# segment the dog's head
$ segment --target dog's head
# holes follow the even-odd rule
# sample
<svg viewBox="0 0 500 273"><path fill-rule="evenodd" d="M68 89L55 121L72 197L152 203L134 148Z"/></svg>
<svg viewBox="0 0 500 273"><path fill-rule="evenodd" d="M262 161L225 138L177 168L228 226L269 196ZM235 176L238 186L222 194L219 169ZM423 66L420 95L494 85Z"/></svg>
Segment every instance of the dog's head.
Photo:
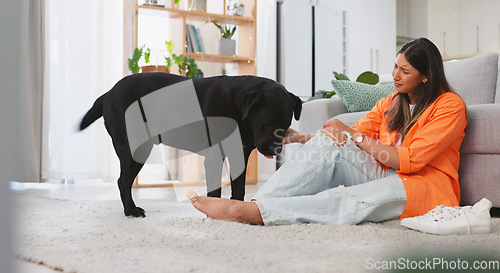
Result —
<svg viewBox="0 0 500 273"><path fill-rule="evenodd" d="M259 152L268 157L271 157L281 152L283 139L285 131L289 128L293 117L297 120L300 118L302 107L302 102L300 98L287 91L282 85L273 81L270 81L265 84L261 85L245 94L242 99L242 120L248 124L252 129L254 138L253 141Z"/></svg>

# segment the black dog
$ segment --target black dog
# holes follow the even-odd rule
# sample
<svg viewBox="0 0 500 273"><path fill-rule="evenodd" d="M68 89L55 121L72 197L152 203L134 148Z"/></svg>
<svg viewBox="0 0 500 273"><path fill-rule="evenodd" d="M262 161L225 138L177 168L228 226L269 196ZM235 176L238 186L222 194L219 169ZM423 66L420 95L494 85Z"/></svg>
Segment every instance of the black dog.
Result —
<svg viewBox="0 0 500 273"><path fill-rule="evenodd" d="M232 177L231 185L232 199L243 200L245 192L245 178L247 161L251 151L256 147L263 154L267 156L273 156L281 151L281 143L284 133L289 128L293 115L298 121L302 107L302 102L298 97L288 92L283 86L272 80L254 76L220 76L200 79L192 79L203 117L225 117L236 121L243 146L244 164L245 170L236 178ZM141 208L136 206L132 198L131 189L134 179L144 164L134 160L127 136L125 113L132 104L148 94L165 87L191 79L171 74L161 73L141 73L125 77L121 80L109 91L97 99L92 107L83 118L80 127L81 131L102 116L107 130L112 139L113 144L120 161L121 171L118 182L121 198L126 216L137 217L145 217L145 211ZM221 197L220 186L217 190L209 191L208 196ZM148 156L153 145L158 143L151 142L145 145ZM176 147L163 139L163 143ZM206 172L210 171L205 163ZM167 119L170 117L166 116L160 118Z"/></svg>

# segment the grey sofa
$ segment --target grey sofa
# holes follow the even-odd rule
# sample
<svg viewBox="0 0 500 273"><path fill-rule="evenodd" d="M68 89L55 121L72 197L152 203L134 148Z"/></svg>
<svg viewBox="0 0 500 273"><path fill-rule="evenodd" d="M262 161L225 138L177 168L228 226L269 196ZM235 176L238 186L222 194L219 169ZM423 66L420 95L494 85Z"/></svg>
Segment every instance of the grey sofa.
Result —
<svg viewBox="0 0 500 273"><path fill-rule="evenodd" d="M463 97L467 104L470 116L470 121L468 125L465 138L460 149L461 157L459 172L459 179L461 187L461 205L471 205L485 197L493 202L494 207L500 207L500 72L499 54L489 53L461 60L444 63L445 72L450 85ZM351 126L367 112L348 113L347 108L336 95L329 99L320 99L304 103L300 121L294 127L303 133L313 133L320 129L325 121L334 117Z"/></svg>

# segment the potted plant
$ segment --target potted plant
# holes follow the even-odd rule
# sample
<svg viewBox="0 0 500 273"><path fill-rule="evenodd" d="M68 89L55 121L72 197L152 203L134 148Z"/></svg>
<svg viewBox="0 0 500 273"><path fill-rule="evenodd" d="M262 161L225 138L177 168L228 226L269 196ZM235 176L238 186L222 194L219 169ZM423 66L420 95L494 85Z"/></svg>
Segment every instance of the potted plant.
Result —
<svg viewBox="0 0 500 273"><path fill-rule="evenodd" d="M205 0L188 0L187 4L188 6L188 10L198 11L202 12L206 12L206 7L207 1Z"/></svg>
<svg viewBox="0 0 500 273"><path fill-rule="evenodd" d="M178 67L179 74L190 78L196 78L200 76L201 72L198 67L194 59L186 56L182 54L181 55L177 55L173 54L172 56L174 61Z"/></svg>
<svg viewBox="0 0 500 273"><path fill-rule="evenodd" d="M371 85L375 85L379 82L379 78L378 74L376 74L370 71L366 71L362 73L357 77L356 82L364 83L367 84ZM314 96L310 97L307 101L309 101L322 98L330 98L337 93L333 90L331 91L321 90L320 90L315 92ZM350 79L345 75L344 74L333 71L334 77L337 80L345 80L350 81Z"/></svg>
<svg viewBox="0 0 500 273"><path fill-rule="evenodd" d="M165 41L165 44L168 52L168 56L165 56L166 66L168 71L170 71L170 69L173 63L173 60L171 56L173 56L172 51L173 53L174 45L172 40L168 40L170 41Z"/></svg>
<svg viewBox="0 0 500 273"><path fill-rule="evenodd" d="M163 65L146 65L141 67L141 72L145 73L148 72L158 72L169 73L169 69L167 66ZM144 52L145 63L148 64L150 63L150 59L151 51L148 47L146 50L146 52Z"/></svg>
<svg viewBox="0 0 500 273"><path fill-rule="evenodd" d="M139 61L143 54L143 47L139 48L135 48L132 58L129 58L128 60L128 64L129 70L133 73L131 74L136 74L140 72L140 68L138 64Z"/></svg>
<svg viewBox="0 0 500 273"><path fill-rule="evenodd" d="M189 11L193 11L206 12L207 0L186 0L182 2L184 3L179 3L182 1L178 0L174 0L174 8L179 9L184 9Z"/></svg>
<svg viewBox="0 0 500 273"><path fill-rule="evenodd" d="M144 56L144 60L147 65L150 61L151 51L148 47L144 53L144 45L140 48L136 48L134 51L133 57L128 59L129 70L134 74L139 73L142 69L142 72L160 72L169 73L172 65L175 63L178 67L179 74L191 78L201 77L202 73L199 69L194 59L183 55L183 54L180 55L172 54L174 47L173 41L164 41L168 52L168 56L164 56L167 65L148 65L139 67L138 63L140 59Z"/></svg>
<svg viewBox="0 0 500 273"><path fill-rule="evenodd" d="M141 48L136 48L134 51L133 57L128 59L129 70L134 74L141 72L161 72L168 73L170 72L170 68L173 63L171 56L172 56L173 47L173 43L170 39L170 41L165 41L166 46L169 53L169 55L165 57L166 65L146 65L141 67L140 68L138 64L142 56L144 56L144 61L146 64L150 64L151 49L147 47L145 52L144 50L144 44Z"/></svg>
<svg viewBox="0 0 500 273"><path fill-rule="evenodd" d="M235 52L236 44L235 40L231 39L234 34L236 29L236 25L232 27L232 28L227 25L222 26L215 22L211 22L220 30L221 34L221 39L217 40L216 42L216 46L217 54L222 55L235 55Z"/></svg>

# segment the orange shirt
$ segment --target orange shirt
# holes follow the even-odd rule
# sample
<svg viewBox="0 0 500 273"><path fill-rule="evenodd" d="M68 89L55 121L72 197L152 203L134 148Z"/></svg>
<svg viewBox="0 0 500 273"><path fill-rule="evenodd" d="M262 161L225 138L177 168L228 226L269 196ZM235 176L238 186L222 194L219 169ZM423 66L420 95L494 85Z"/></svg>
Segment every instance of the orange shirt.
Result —
<svg viewBox="0 0 500 273"><path fill-rule="evenodd" d="M466 109L462 99L455 94L447 92L439 96L421 115L402 141L401 147L397 147L400 163L400 169L396 171L403 181L407 197L406 205L400 219L426 214L430 210L439 205L452 206L459 206L460 192L458 177L458 172L460 156L459 149L465 134L465 128L467 124ZM385 144L395 146L397 131L390 132L387 125L389 121L384 113L391 108L391 98L397 93L393 93L387 97L378 101L372 110L354 125L353 129Z"/></svg>

